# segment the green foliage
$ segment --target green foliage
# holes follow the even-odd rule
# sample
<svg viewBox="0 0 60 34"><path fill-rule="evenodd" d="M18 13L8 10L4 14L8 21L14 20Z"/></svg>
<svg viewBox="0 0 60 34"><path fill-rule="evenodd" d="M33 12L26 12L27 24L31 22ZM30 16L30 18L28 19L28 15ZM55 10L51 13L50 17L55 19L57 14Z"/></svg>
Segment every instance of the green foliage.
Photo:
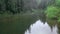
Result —
<svg viewBox="0 0 60 34"><path fill-rule="evenodd" d="M55 2L58 7L60 7L60 0L56 0L56 2Z"/></svg>
<svg viewBox="0 0 60 34"><path fill-rule="evenodd" d="M46 11L45 12L47 17L52 19L52 18L56 19L55 18L59 19L56 21L60 22L60 0L55 0L55 5L52 5L48 6Z"/></svg>
<svg viewBox="0 0 60 34"><path fill-rule="evenodd" d="M58 19L58 22L60 22L60 16Z"/></svg>
<svg viewBox="0 0 60 34"><path fill-rule="evenodd" d="M0 15L2 10L3 12L4 13L10 11L10 13L16 14L14 13L20 13L22 10L23 12L24 4L23 0L0 0Z"/></svg>
<svg viewBox="0 0 60 34"><path fill-rule="evenodd" d="M46 16L50 18L57 17L58 12L59 13L58 9L59 10L58 8L53 6L49 6L45 12L47 15Z"/></svg>

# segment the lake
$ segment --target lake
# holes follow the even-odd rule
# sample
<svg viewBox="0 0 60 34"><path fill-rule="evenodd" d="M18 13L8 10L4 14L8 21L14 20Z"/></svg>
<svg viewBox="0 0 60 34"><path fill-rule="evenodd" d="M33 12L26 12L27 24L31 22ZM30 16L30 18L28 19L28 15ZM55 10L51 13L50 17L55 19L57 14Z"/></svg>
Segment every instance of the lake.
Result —
<svg viewBox="0 0 60 34"><path fill-rule="evenodd" d="M5 17L0 17L0 34L60 34L60 23L59 23L55 20L47 19L43 16L31 15L25 15L21 16L15 16L7 17L3 18Z"/></svg>

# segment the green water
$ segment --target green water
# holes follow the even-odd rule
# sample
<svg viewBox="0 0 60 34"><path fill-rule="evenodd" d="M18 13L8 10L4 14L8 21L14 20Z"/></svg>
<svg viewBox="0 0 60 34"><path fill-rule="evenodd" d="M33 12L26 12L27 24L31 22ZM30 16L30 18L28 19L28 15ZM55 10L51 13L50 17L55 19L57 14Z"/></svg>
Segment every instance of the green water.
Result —
<svg viewBox="0 0 60 34"><path fill-rule="evenodd" d="M42 34L44 34L44 33L42 33L42 32L44 32L44 31L39 31L38 28L41 29L38 26L40 26L40 25L37 25L36 27L34 27L34 29L32 29L34 25L33 24L36 23L36 21L40 20L41 21L41 23L46 24L47 21L47 26L44 26L46 28L47 27L48 28L49 27L49 28L51 28L51 29L48 30L46 31L49 31L49 30L54 30L54 28L52 28L56 26L58 30L56 32L53 33L51 33L54 34L54 33L58 34L57 33L60 34L60 23L57 22L56 20L49 20L44 17L44 16L39 16L39 15L37 16L37 15L21 15L19 16L18 14L17 16L10 16L10 17L0 17L0 34L34 34L34 32L35 30L34 29L37 28L37 30L35 34L41 34L42 33ZM28 31L31 31L30 33L27 33ZM38 31L41 32L41 33L37 33ZM40 24L37 22L38 24ZM32 27L30 27L31 25ZM44 30L43 28L42 30ZM33 32L33 33L31 33L31 32ZM41 27L42 28L42 26ZM27 30L29 30L27 31ZM32 30L34 30L32 31ZM47 33L48 34L48 32ZM58 32L56 33L56 32ZM33 25L33 26L32 26ZM47 27L48 26L48 27ZM38 28L37 27L38 27ZM31 30L32 29L32 30Z"/></svg>

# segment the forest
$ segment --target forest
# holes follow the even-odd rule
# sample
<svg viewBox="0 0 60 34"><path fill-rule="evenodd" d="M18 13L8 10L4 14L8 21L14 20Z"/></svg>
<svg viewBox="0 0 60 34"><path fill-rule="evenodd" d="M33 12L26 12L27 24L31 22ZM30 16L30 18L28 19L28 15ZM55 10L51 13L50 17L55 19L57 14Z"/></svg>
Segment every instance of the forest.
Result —
<svg viewBox="0 0 60 34"><path fill-rule="evenodd" d="M37 29L38 31L35 32L38 32L38 34L39 34L39 33L42 34L40 33L40 30L38 30L38 29L43 29L41 31L43 31L42 33L45 32L44 27L46 29L47 33L49 33L50 34L52 32L52 34L54 33L56 34L57 31L55 32L54 28L58 30L58 34L60 34L60 0L0 0L0 34L25 34L26 33L27 34L27 30L29 34L31 34L31 29L33 27L34 29L32 29L33 31L32 32L34 32L35 33L34 31L35 31L34 29L38 27L38 29ZM50 33L48 31L51 31ZM32 26L35 25L34 27ZM47 26L48 28L46 28ZM43 25L43 28L42 28ZM36 24L38 24L36 25ZM49 28L49 30L48 29ZM50 29L52 29L50 30ZM38 26L39 26L39 27ZM34 28L35 27L35 28ZM40 27L41 27L41 28ZM55 27L56 27L56 28ZM52 30L52 31L51 31ZM39 31L39 32L38 32ZM54 32L53 32L54 31ZM37 33L36 33L37 34ZM45 33L44 34L45 34Z"/></svg>
<svg viewBox="0 0 60 34"><path fill-rule="evenodd" d="M31 11L29 12L33 12L32 8L33 9L37 9L35 10L39 9L42 10L40 9L45 9L48 5L52 4L54 0L53 1L49 0L0 0L0 14L6 13L10 14L9 13L15 14L18 13L22 13L20 12L25 13ZM37 12L37 11L36 10L36 12Z"/></svg>
<svg viewBox="0 0 60 34"><path fill-rule="evenodd" d="M31 14L35 14L36 13L37 14L42 12L42 13L46 15L47 18L58 19L56 20L60 21L60 0L0 0L0 16L3 15L12 15L16 14L14 15L19 14L26 14L24 13L29 14L27 13Z"/></svg>
<svg viewBox="0 0 60 34"><path fill-rule="evenodd" d="M58 23L60 20L60 0L0 0L0 14L1 18L3 14L3 17L5 15L9 16L10 15L15 15L18 14L18 15L22 14L20 15L25 14L29 14L27 13L32 14L39 14L40 12L41 16L43 14L45 14L46 18L55 19L57 19ZM42 14L41 13L42 11Z"/></svg>

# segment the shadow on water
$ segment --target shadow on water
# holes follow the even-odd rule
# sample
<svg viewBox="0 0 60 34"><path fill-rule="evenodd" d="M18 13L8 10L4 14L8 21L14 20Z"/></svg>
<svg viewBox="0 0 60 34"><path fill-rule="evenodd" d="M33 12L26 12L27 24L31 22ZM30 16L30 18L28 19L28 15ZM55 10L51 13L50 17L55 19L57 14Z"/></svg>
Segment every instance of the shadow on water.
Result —
<svg viewBox="0 0 60 34"><path fill-rule="evenodd" d="M24 34L25 30L30 28L28 27L38 19L37 17L34 17L30 15L19 15L21 16L17 16L5 17L1 17L0 20L0 34Z"/></svg>
<svg viewBox="0 0 60 34"><path fill-rule="evenodd" d="M46 19L44 15L43 16L39 16L38 14L38 16L32 15L19 15L21 16L18 15L16 16L4 17L0 17L0 34L58 34L59 33L60 34L60 23L59 23L55 20Z"/></svg>

